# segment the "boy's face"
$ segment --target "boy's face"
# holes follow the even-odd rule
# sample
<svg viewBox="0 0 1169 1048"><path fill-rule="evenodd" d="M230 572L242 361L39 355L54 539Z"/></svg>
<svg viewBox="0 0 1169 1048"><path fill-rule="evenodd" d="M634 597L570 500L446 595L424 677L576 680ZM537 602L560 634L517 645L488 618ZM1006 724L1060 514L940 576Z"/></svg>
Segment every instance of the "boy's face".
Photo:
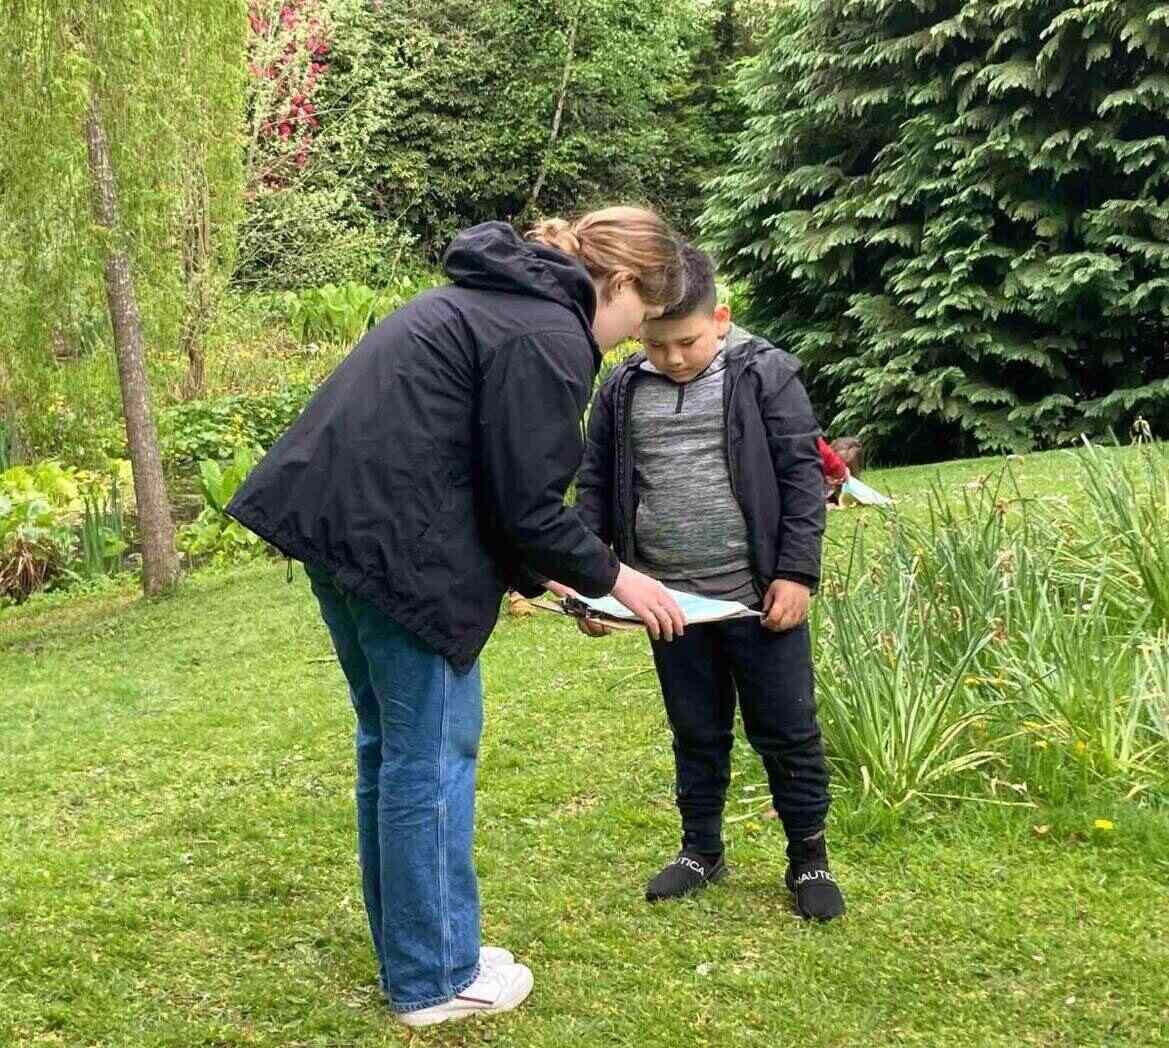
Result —
<svg viewBox="0 0 1169 1048"><path fill-rule="evenodd" d="M677 383L689 382L705 370L716 356L720 340L726 336L731 324L731 315L728 306L718 305L711 314L699 310L684 316L661 319L646 319L641 326L641 341L649 360L659 371Z"/></svg>

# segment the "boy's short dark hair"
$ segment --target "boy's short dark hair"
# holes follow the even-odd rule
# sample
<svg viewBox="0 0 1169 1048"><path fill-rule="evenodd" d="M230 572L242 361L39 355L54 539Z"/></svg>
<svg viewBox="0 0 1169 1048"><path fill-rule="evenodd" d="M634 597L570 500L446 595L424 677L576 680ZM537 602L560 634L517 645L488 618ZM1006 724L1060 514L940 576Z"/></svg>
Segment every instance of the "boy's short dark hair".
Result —
<svg viewBox="0 0 1169 1048"><path fill-rule="evenodd" d="M686 290L681 300L662 314L662 319L674 319L698 312L713 313L717 303L717 293L714 264L709 254L684 241L680 247Z"/></svg>
<svg viewBox="0 0 1169 1048"><path fill-rule="evenodd" d="M864 446L859 438L851 436L837 438L832 441L830 446L845 462L851 473L858 473L864 469L865 457Z"/></svg>

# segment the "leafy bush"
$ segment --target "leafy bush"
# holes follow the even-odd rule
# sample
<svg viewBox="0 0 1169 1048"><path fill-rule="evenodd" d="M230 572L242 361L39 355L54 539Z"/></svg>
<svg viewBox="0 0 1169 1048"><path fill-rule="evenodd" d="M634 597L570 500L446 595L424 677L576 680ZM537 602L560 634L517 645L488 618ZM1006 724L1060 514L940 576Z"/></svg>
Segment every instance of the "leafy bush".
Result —
<svg viewBox="0 0 1169 1048"><path fill-rule="evenodd" d="M66 467L52 459L35 464L13 467L0 473L0 598L20 602L39 589L70 586L98 576L115 574L123 570L127 541L117 472L109 480Z"/></svg>
<svg viewBox="0 0 1169 1048"><path fill-rule="evenodd" d="M815 394L839 427L859 431L886 460L931 460L981 450L1020 450L1124 430L1138 411L1169 419L1169 359L1165 314L1169 306L1169 215L1162 186L1169 177L1168 120L1165 104L1169 49L1163 10L1141 0L1089 3L1060 0L957 3L950 1L831 0L793 4L779 19L764 54L745 68L740 82L750 113L733 162L714 183L702 226L730 274L749 283L753 293L752 321L803 359Z"/></svg>
<svg viewBox="0 0 1169 1048"><path fill-rule="evenodd" d="M21 602L34 592L68 576L68 568L76 548L76 538L64 520L64 511L49 498L26 488L5 494L0 476L0 602L7 601Z"/></svg>
<svg viewBox="0 0 1169 1048"><path fill-rule="evenodd" d="M0 474L0 492L20 501L40 497L55 506L67 506L77 499L80 491L76 473L54 460L46 460L35 464L14 466Z"/></svg>
<svg viewBox="0 0 1169 1048"><path fill-rule="evenodd" d="M378 283L391 277L397 259L412 246L411 238L390 220L378 220L361 201L358 185L337 185L335 181L330 185L308 186L301 182L294 188L261 189L250 203L247 218L240 232L239 259L235 280L241 288L280 290L351 280Z"/></svg>
<svg viewBox="0 0 1169 1048"><path fill-rule="evenodd" d="M172 470L193 464L202 460L227 461L241 450L271 446L302 411L313 391L308 385L294 385L273 393L234 395L173 405L159 411L160 443L165 464Z"/></svg>
<svg viewBox="0 0 1169 1048"><path fill-rule="evenodd" d="M696 2L590 0L568 7L535 0L434 0L384 4L359 0L330 0L327 65L312 83L311 142L304 142L306 121L285 115L286 133L256 140L261 169L277 168L279 184L254 186L241 236L239 279L247 286L284 289L354 280L376 287L390 276L404 249L434 259L460 228L493 218L530 219L536 211L578 211L617 200L650 200L679 217L691 217L713 157L729 147L706 104L727 83L721 66L734 56L714 46L712 5ZM571 37L573 42L569 82L555 140L550 132ZM542 187L534 208L529 204L537 182ZM280 163L290 150L297 164Z"/></svg>
<svg viewBox="0 0 1169 1048"><path fill-rule="evenodd" d="M205 460L199 464L200 489L206 505L197 519L179 530L177 541L178 549L190 557L210 557L217 560L231 560L260 554L265 548L258 536L244 528L225 513L227 505L258 460L259 453L248 449L236 450L229 465L222 467L217 461Z"/></svg>
<svg viewBox="0 0 1169 1048"><path fill-rule="evenodd" d="M339 286L331 284L298 293L286 292L286 304L289 322L295 337L303 342L316 341L332 341L352 345L364 335L372 322L376 293L369 287L350 282Z"/></svg>
<svg viewBox="0 0 1169 1048"><path fill-rule="evenodd" d="M319 288L285 293L282 300L288 321L295 337L302 342L331 342L352 346L376 323L421 291L436 285L442 278L438 272L421 271L417 274L400 276L380 292L365 285L349 282L341 285L327 284Z"/></svg>

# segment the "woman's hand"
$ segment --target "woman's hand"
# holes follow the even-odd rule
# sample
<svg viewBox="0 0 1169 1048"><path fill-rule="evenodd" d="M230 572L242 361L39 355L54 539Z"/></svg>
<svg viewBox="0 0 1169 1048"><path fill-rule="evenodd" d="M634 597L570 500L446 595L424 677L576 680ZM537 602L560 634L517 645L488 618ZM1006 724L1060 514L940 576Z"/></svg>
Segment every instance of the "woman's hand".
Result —
<svg viewBox="0 0 1169 1048"><path fill-rule="evenodd" d="M663 585L650 577L622 564L611 595L636 615L643 623L653 639L670 641L683 635L685 623L684 614Z"/></svg>
<svg viewBox="0 0 1169 1048"><path fill-rule="evenodd" d="M795 628L805 622L807 618L811 594L809 587L790 580L778 579L771 584L764 599L762 626L775 632L784 632Z"/></svg>

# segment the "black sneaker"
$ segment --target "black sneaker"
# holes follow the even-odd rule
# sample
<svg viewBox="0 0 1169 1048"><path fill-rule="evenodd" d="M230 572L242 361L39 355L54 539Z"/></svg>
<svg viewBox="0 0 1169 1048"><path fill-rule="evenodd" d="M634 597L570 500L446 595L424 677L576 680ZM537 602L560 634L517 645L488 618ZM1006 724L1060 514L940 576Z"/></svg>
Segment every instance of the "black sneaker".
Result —
<svg viewBox="0 0 1169 1048"><path fill-rule="evenodd" d="M684 848L677 857L665 866L649 883L646 890L646 900L651 903L662 900L682 898L708 883L720 880L727 875L728 870L723 853L716 857L706 856L692 850Z"/></svg>
<svg viewBox="0 0 1169 1048"><path fill-rule="evenodd" d="M788 844L789 865L785 875L786 888L794 895L796 908L801 917L811 920L828 921L842 916L845 911L845 903L841 892L829 868L825 842L822 835L810 840L797 840Z"/></svg>

